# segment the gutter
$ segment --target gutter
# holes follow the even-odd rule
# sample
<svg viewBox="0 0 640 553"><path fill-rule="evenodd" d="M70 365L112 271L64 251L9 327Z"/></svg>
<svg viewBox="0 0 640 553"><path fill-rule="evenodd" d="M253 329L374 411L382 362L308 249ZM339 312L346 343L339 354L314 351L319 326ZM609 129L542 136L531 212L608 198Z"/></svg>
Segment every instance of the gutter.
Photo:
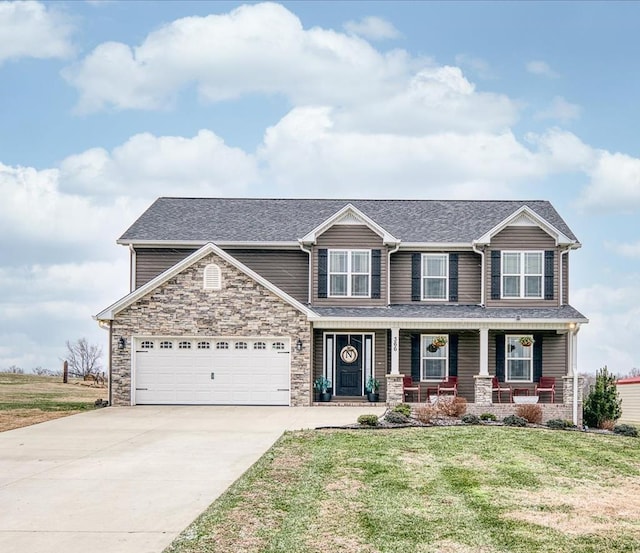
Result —
<svg viewBox="0 0 640 553"><path fill-rule="evenodd" d="M481 300L479 305L483 307L485 306L485 289L486 285L485 281L486 277L485 256L484 249L480 250L477 246L475 241L472 244L472 250L481 256Z"/></svg>

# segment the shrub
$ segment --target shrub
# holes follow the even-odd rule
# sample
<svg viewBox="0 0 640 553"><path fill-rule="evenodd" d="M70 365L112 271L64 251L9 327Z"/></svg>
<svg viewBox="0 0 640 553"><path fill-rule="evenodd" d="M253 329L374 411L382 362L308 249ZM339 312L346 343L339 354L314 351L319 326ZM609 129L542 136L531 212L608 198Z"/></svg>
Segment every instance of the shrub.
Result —
<svg viewBox="0 0 640 553"><path fill-rule="evenodd" d="M626 424L622 424L614 426L613 431L614 433L619 434L630 437L638 437L638 430L636 427Z"/></svg>
<svg viewBox="0 0 640 553"><path fill-rule="evenodd" d="M459 417L465 413L467 408L467 400L461 397L456 396L452 398L448 397L439 398L437 402L437 408L443 415L451 417Z"/></svg>
<svg viewBox="0 0 640 553"><path fill-rule="evenodd" d="M367 426L377 426L378 424L378 416L374 414L363 414L358 417L357 421L360 425Z"/></svg>
<svg viewBox="0 0 640 553"><path fill-rule="evenodd" d="M395 411L388 411L384 417L387 422L394 424L405 424L409 422L409 418L402 413Z"/></svg>
<svg viewBox="0 0 640 553"><path fill-rule="evenodd" d="M410 417L412 411L411 406L405 403L400 403L393 408L393 412L401 413L402 414L406 417Z"/></svg>
<svg viewBox="0 0 640 553"><path fill-rule="evenodd" d="M588 426L593 427L603 428L602 424L606 421L617 421L621 415L621 401L618 395L616 385L616 377L608 372L607 366L597 371L595 384L592 387L584 403L583 414L584 423Z"/></svg>
<svg viewBox="0 0 640 553"><path fill-rule="evenodd" d="M547 420L546 426L552 429L563 429L567 428L567 421L560 419L552 419L548 421Z"/></svg>
<svg viewBox="0 0 640 553"><path fill-rule="evenodd" d="M612 431L616 425L614 420L606 419L608 420L605 420L601 421L599 428L606 430Z"/></svg>
<svg viewBox="0 0 640 553"><path fill-rule="evenodd" d="M496 415L495 414L486 412L487 413L483 413L480 415L480 419L484 421L496 421L497 419Z"/></svg>
<svg viewBox="0 0 640 553"><path fill-rule="evenodd" d="M535 404L522 404L518 405L515 412L517 416L526 419L527 422L534 424L539 424L542 422L542 418L543 414L542 409L539 405Z"/></svg>
<svg viewBox="0 0 640 553"><path fill-rule="evenodd" d="M476 415L468 413L462 416L461 419L464 424L475 425L477 425L481 423L481 422L480 418Z"/></svg>
<svg viewBox="0 0 640 553"><path fill-rule="evenodd" d="M430 424L434 418L438 416L439 412L436 406L431 404L427 404L418 408L414 410L414 415L417 420L424 424Z"/></svg>
<svg viewBox="0 0 640 553"><path fill-rule="evenodd" d="M527 425L527 420L519 416L515 415L509 415L503 419L503 424L507 426L524 427Z"/></svg>

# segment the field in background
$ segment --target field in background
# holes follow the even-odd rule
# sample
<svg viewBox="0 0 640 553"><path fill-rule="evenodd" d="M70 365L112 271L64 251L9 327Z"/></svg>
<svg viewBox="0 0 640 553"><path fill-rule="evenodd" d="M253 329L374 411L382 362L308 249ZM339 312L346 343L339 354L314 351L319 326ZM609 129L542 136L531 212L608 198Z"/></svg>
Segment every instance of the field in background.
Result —
<svg viewBox="0 0 640 553"><path fill-rule="evenodd" d="M0 431L10 430L92 409L97 399L107 399L108 392L106 386L97 386L92 383L70 378L68 384L62 384L62 377L40 376L25 374L0 373Z"/></svg>

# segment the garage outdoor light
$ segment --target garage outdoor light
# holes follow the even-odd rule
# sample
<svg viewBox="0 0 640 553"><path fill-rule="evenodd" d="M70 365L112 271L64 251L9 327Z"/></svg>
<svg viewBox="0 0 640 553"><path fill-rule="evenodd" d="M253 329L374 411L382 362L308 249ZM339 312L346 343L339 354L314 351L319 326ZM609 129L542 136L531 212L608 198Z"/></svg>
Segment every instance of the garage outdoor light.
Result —
<svg viewBox="0 0 640 553"><path fill-rule="evenodd" d="M296 343L296 351L298 352L302 351L303 345L302 340L300 339L298 339Z"/></svg>
<svg viewBox="0 0 640 553"><path fill-rule="evenodd" d="M122 350L123 349L124 349L126 345L126 341L124 337L120 337L118 341L118 349Z"/></svg>

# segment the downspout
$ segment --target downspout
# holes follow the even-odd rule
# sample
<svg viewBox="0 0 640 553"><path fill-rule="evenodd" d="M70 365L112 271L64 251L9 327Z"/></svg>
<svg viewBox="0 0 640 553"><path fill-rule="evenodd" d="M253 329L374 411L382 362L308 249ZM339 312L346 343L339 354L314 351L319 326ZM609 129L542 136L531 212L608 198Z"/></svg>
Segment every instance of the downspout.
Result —
<svg viewBox="0 0 640 553"><path fill-rule="evenodd" d="M387 303L388 307L391 303L390 301L391 289L391 277L390 273L391 261L391 255L399 250L400 245L399 241L394 248L389 250L388 251L387 277Z"/></svg>
<svg viewBox="0 0 640 553"><path fill-rule="evenodd" d="M479 250L476 245L476 244L472 242L472 250L481 256L481 298L480 305L483 306L485 305L485 276L486 272L485 261L485 255L484 250Z"/></svg>
<svg viewBox="0 0 640 553"><path fill-rule="evenodd" d="M110 319L109 323L108 334L109 332L108 345L109 343L108 356L108 396L109 406L112 406L112 337L113 331L112 326L114 321Z"/></svg>
<svg viewBox="0 0 640 553"><path fill-rule="evenodd" d="M299 245L302 251L306 252L308 255L308 298L307 305L311 305L312 289L312 262L311 249L306 249L301 241L299 241Z"/></svg>
<svg viewBox="0 0 640 553"><path fill-rule="evenodd" d="M578 422L578 384L577 361L577 335L580 329L580 325L576 324L574 331L570 334L572 342L571 346L572 354L571 358L573 378L573 424L577 426Z"/></svg>
<svg viewBox="0 0 640 553"><path fill-rule="evenodd" d="M559 283L559 304L560 306L564 305L564 287L563 283L564 281L563 266L564 268L563 260L563 256L569 254L569 248L560 251Z"/></svg>
<svg viewBox="0 0 640 553"><path fill-rule="evenodd" d="M135 249L132 244L129 245L130 255L130 292L134 291L136 286L135 287L136 262L136 254Z"/></svg>

